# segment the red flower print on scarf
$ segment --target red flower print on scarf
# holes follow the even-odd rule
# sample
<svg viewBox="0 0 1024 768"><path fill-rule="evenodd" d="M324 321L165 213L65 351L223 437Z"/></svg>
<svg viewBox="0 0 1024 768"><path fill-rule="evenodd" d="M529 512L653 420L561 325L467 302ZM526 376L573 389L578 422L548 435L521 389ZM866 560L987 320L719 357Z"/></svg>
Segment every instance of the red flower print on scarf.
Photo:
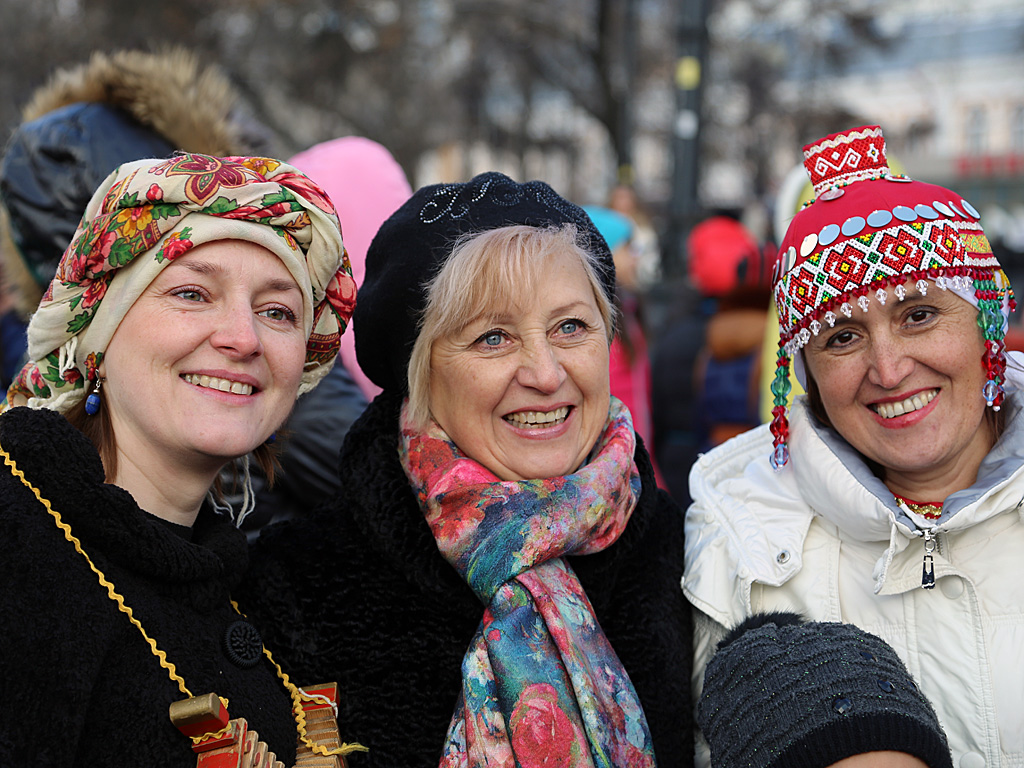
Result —
<svg viewBox="0 0 1024 768"><path fill-rule="evenodd" d="M326 288L325 297L332 310L339 320L342 328L346 327L355 307L357 294L355 282L347 271L342 268L332 278Z"/></svg>
<svg viewBox="0 0 1024 768"><path fill-rule="evenodd" d="M66 283L80 283L85 279L102 273L112 248L118 237L117 232L105 230L104 222L96 222L91 229L82 233L65 254L57 270L57 280Z"/></svg>
<svg viewBox="0 0 1024 768"><path fill-rule="evenodd" d="M146 196L149 201L153 203L157 203L163 200L163 196L164 196L162 188L157 184L153 182L147 191Z"/></svg>
<svg viewBox="0 0 1024 768"><path fill-rule="evenodd" d="M186 227L182 231L174 233L169 237L160 251L156 254L155 258L157 262L161 262L166 259L170 261L180 256L192 248L195 244L188 238L192 231L190 227Z"/></svg>
<svg viewBox="0 0 1024 768"><path fill-rule="evenodd" d="M288 173L283 173L275 177L274 181L293 191L320 209L332 215L336 215L335 207L323 189L304 175Z"/></svg>
<svg viewBox="0 0 1024 768"><path fill-rule="evenodd" d="M577 734L572 722L558 705L556 692L553 686L539 682L524 689L511 714L512 746L519 764L524 768L569 768L582 762L577 760L573 753L573 745L587 743L581 733Z"/></svg>
<svg viewBox="0 0 1024 768"><path fill-rule="evenodd" d="M452 514L437 518L428 516L428 521L435 539L452 547L474 532L485 518L485 511L466 505Z"/></svg>
<svg viewBox="0 0 1024 768"><path fill-rule="evenodd" d="M164 167L166 177L179 176L187 176L184 188L187 198L198 205L203 205L217 194L223 187L234 188L265 180L261 175L240 164L225 165L222 159L203 155L186 155L172 160Z"/></svg>
<svg viewBox="0 0 1024 768"><path fill-rule="evenodd" d="M103 298L112 279L115 273L109 272L97 279L90 281L82 296L81 305L81 309L88 309L99 303Z"/></svg>

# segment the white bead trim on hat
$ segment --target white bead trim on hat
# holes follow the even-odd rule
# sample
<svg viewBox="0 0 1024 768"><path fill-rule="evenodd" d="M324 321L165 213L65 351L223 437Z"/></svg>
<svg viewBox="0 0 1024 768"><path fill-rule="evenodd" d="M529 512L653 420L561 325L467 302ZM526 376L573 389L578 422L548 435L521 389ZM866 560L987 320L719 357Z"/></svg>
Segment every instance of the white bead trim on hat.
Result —
<svg viewBox="0 0 1024 768"><path fill-rule="evenodd" d="M942 291L951 290L970 301L967 297L973 295L974 287L973 279L967 276L957 275L950 277L940 275L930 280ZM812 319L808 326L799 330L784 346L787 355L793 357L814 337L818 336L824 326L816 319ZM887 288L881 287L874 291L874 300L883 307L890 297ZM854 301L864 314L869 310L871 303L870 295L863 294ZM892 288L893 294L898 301L903 301L908 294L904 284L897 284ZM832 329L839 317L831 309L822 314L822 318ZM918 279L914 285L922 296L927 296L929 279ZM843 301L838 310L847 318L853 317L853 309L849 301Z"/></svg>

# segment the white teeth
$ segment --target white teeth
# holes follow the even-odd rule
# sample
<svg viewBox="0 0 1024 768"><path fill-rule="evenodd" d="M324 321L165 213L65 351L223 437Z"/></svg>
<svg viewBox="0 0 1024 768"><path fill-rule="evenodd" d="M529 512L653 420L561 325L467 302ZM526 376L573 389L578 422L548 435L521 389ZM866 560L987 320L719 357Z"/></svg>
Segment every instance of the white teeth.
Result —
<svg viewBox="0 0 1024 768"><path fill-rule="evenodd" d="M885 419L889 419L921 409L931 402L938 393L938 390L930 390L926 392L916 394L900 402L877 404L873 406L874 410Z"/></svg>
<svg viewBox="0 0 1024 768"><path fill-rule="evenodd" d="M192 374L184 374L182 378L191 384L198 386L241 395L251 395L253 391L253 386L245 383L223 379L206 375Z"/></svg>
<svg viewBox="0 0 1024 768"><path fill-rule="evenodd" d="M516 426L530 428L549 426L560 423L566 418L569 412L569 407L564 406L548 412L534 411L522 411L513 413L506 416L505 419Z"/></svg>

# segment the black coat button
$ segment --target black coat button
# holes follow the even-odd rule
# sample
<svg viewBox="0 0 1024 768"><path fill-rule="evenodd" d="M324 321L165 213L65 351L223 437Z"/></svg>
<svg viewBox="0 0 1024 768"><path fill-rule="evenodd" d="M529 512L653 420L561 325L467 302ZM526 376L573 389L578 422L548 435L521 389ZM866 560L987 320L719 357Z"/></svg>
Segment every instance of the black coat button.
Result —
<svg viewBox="0 0 1024 768"><path fill-rule="evenodd" d="M224 639L225 652L229 660L238 667L245 669L255 666L263 656L263 646L262 639L257 629L251 624L242 620L238 620L230 624L225 632Z"/></svg>

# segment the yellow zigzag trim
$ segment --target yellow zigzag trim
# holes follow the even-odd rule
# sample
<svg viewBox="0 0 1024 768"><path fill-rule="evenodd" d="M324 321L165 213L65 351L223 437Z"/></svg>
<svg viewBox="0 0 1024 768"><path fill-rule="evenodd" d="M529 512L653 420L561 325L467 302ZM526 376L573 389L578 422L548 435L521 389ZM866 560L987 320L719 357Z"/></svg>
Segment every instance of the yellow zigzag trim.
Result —
<svg viewBox="0 0 1024 768"><path fill-rule="evenodd" d="M337 755L343 756L356 752L368 752L369 748L357 743L342 743L339 748L329 749L310 740L307 735L306 728L306 718L301 704L302 700L313 701L314 697L308 695L292 683L289 676L280 666L273 657L269 650L264 646L263 653L274 667L278 676L291 696L299 737L303 744L313 752L324 756ZM236 602L232 599L231 604L239 615L246 616L240 610Z"/></svg>
<svg viewBox="0 0 1024 768"><path fill-rule="evenodd" d="M82 548L79 540L72 534L70 526L62 521L61 516L31 483L6 451L0 445L0 455L6 465L10 467L12 475L19 479L34 495L51 516L66 538L85 559L89 567L96 575L101 586L105 588L109 597L117 604L119 611L126 614L129 620L139 631L144 639L149 645L152 652L158 659L160 664L168 673L171 680L177 684L180 691L189 698L194 697L186 686L184 680L178 675L174 664L168 661L165 653L158 648L155 642L146 632L139 621L135 618L130 607L125 604L122 596L116 592L114 586L95 565Z"/></svg>
<svg viewBox="0 0 1024 768"><path fill-rule="evenodd" d="M174 664L170 662L134 616L130 607L126 605L122 596L116 592L114 586L95 565L82 548L79 540L72 534L70 526L63 522L60 515L25 476L8 453L0 445L0 456L16 478L29 489L51 516L66 538L85 559L89 567L96 575L101 586L105 588L109 597L117 604L119 611L126 614L129 620L138 630L171 679L185 696L193 698L182 677L178 675ZM350 744L344 743L338 748L330 749L311 741L306 733L304 712L301 705L301 699L314 700L296 687L264 646L263 651L291 696L300 740L313 752L324 756L335 755L344 756L353 752L369 752L367 748L357 743ZM213 737L207 734L199 737L192 737L192 742L197 743ZM239 615L243 615L236 602L232 599L231 604ZM229 702L223 697L218 697L227 709ZM230 730L229 726L214 736L218 737Z"/></svg>

